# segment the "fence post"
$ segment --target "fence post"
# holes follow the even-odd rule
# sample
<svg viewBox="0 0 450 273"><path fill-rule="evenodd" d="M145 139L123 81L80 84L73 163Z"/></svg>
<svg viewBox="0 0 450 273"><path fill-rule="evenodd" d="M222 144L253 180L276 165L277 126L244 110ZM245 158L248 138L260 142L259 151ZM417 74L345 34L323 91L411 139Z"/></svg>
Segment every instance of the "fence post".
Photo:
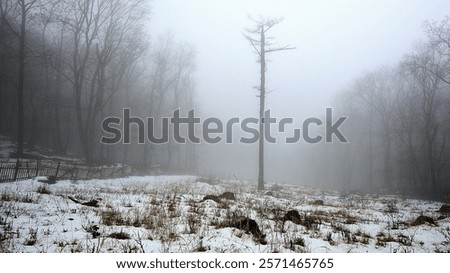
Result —
<svg viewBox="0 0 450 273"><path fill-rule="evenodd" d="M88 168L86 174L86 178L84 179L89 179L90 169L90 165L88 165Z"/></svg>
<svg viewBox="0 0 450 273"><path fill-rule="evenodd" d="M26 171L27 179L30 178L30 169L29 162L25 162L26 169L27 173Z"/></svg>
<svg viewBox="0 0 450 273"><path fill-rule="evenodd" d="M74 164L72 165L71 174L71 180L76 180L76 179L78 172L78 167Z"/></svg>
<svg viewBox="0 0 450 273"><path fill-rule="evenodd" d="M55 175L55 179L59 178L58 177L58 174L60 166L60 163L62 162L58 161L57 167Z"/></svg>
<svg viewBox="0 0 450 273"><path fill-rule="evenodd" d="M39 175L39 171L40 159L37 159L36 167L35 176L37 177Z"/></svg>
<svg viewBox="0 0 450 273"><path fill-rule="evenodd" d="M16 162L15 170L14 175L14 181L16 181L19 169L19 163L20 165L19 157Z"/></svg>

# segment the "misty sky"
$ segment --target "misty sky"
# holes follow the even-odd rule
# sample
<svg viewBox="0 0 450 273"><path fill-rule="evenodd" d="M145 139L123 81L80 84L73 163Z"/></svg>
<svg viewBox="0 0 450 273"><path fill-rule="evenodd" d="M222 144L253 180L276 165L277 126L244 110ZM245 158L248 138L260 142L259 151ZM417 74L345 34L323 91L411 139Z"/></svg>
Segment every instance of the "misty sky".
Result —
<svg viewBox="0 0 450 273"><path fill-rule="evenodd" d="M177 39L189 42L195 46L197 53L197 89L199 104L203 115L215 115L219 117L235 116L239 117L256 116L258 112L258 104L257 91L252 87L258 85L259 80L257 58L249 44L242 35L245 28L251 26L248 15L256 17L260 15L284 18L284 22L272 29L270 33L280 45L289 44L296 47L294 51L276 52L269 56L267 89L274 91L268 95L266 107L272 109L274 116L290 116L301 119L313 115L323 115L332 95L351 84L352 80L365 72L383 65L395 64L411 49L414 42L424 37L423 24L425 20L440 20L450 13L450 1L446 0L377 0L370 1L352 0L348 1L304 0L265 1L255 0L240 1L236 0L221 1L217 0L153 0L152 5L153 12L150 31L154 38L159 34L171 31ZM251 165L256 166L256 150L253 146L249 152L255 159ZM230 152L227 161L232 161L237 155ZM239 167L230 165L231 170Z"/></svg>
<svg viewBox="0 0 450 273"><path fill-rule="evenodd" d="M446 0L421 1L417 0L381 0L373 1L349 0L341 1L311 0L303 1L295 0L271 1L249 0L244 1L232 0L223 1L215 0L154 0L152 4L153 10L151 25L151 33L163 33L171 30L177 38L193 44L197 50L197 88L201 102L208 102L201 107L208 113L229 111L232 104L234 113L247 115L257 111L256 90L251 88L258 84L258 66L255 62L256 57L242 34L245 27L252 26L246 16L266 15L285 18L283 23L272 29L271 33L281 45L290 44L298 48L294 51L278 52L269 57L272 61L268 67L268 89L275 91L269 95L267 106L279 114L285 114L302 109L315 109L316 105L323 106L330 94L340 90L365 71L373 69L378 66L397 62L411 47L414 42L424 36L422 29L424 20L440 20L446 15L450 15L450 2Z"/></svg>

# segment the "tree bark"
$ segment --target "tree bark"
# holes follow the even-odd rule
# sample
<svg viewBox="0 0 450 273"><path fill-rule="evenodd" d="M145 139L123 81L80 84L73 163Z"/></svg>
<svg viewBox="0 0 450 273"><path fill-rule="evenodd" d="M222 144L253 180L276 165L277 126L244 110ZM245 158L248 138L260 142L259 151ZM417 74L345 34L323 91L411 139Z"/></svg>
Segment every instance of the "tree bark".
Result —
<svg viewBox="0 0 450 273"><path fill-rule="evenodd" d="M25 42L26 36L25 38L26 32L26 8L24 0L20 0L21 16L21 22L19 44L19 63L18 86L18 133L17 152L17 156L19 157L23 156L24 134L24 105L23 101L24 95L25 63Z"/></svg>
<svg viewBox="0 0 450 273"><path fill-rule="evenodd" d="M264 120L263 120L265 108L265 74L266 70L265 55L265 40L264 25L261 26L260 55L261 55L260 60L261 64L260 65L260 97L259 118L260 116L259 132L260 136L259 141L259 161L258 168L259 166L258 179L258 190L264 190L264 183L265 185L264 178Z"/></svg>

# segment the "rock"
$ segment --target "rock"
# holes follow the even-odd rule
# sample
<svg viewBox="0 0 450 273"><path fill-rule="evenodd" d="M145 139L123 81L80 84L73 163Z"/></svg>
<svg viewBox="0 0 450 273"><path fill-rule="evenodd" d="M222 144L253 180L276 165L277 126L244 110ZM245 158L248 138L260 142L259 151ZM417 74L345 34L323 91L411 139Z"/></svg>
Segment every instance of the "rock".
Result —
<svg viewBox="0 0 450 273"><path fill-rule="evenodd" d="M68 196L69 199L78 204L85 205L85 206L98 207L98 205L99 201L94 199L86 202L81 202L70 196Z"/></svg>
<svg viewBox="0 0 450 273"><path fill-rule="evenodd" d="M211 200L217 202L215 203L220 203L220 198L218 196L212 195L207 195L203 197L202 202L203 202L207 200Z"/></svg>
<svg viewBox="0 0 450 273"><path fill-rule="evenodd" d="M236 199L234 193L230 192L224 192L224 193L218 196L214 195L207 195L204 197L203 198L201 202L203 202L207 200L212 200L218 203L222 202L221 201L221 199L234 200Z"/></svg>
<svg viewBox="0 0 450 273"><path fill-rule="evenodd" d="M290 240L291 248L292 249L294 249L293 245L298 245L304 247L305 247L305 240L301 237L294 240L295 241Z"/></svg>
<svg viewBox="0 0 450 273"><path fill-rule="evenodd" d="M236 200L234 193L230 192L226 192L222 193L219 197L219 198L231 200Z"/></svg>
<svg viewBox="0 0 450 273"><path fill-rule="evenodd" d="M290 221L296 224L302 224L301 217L298 211L296 210L291 210L287 212L283 218L283 222L288 221Z"/></svg>
<svg viewBox="0 0 450 273"><path fill-rule="evenodd" d="M98 200L92 200L90 201L81 203L82 205L94 207L98 207Z"/></svg>
<svg viewBox="0 0 450 273"><path fill-rule="evenodd" d="M434 220L430 217L421 215L422 216L417 217L417 219L410 225L413 226L417 226L422 225L428 223L428 224L436 226L436 224Z"/></svg>
<svg viewBox="0 0 450 273"><path fill-rule="evenodd" d="M450 214L450 205L448 204L444 204L444 206L443 204L439 210L440 213L446 214Z"/></svg>
<svg viewBox="0 0 450 273"><path fill-rule="evenodd" d="M320 205L320 206L324 205L324 201L319 199L320 200L316 200L311 203L313 205Z"/></svg>
<svg viewBox="0 0 450 273"><path fill-rule="evenodd" d="M38 181L39 182L47 184L55 184L57 183L56 179L58 179L54 176L48 176L44 178L39 178Z"/></svg>
<svg viewBox="0 0 450 273"><path fill-rule="evenodd" d="M252 219L247 218L243 218L243 219L236 221L233 225L233 227L237 228L244 231L251 233L255 238L256 240L262 244L266 244L265 240L263 239L267 236L266 235L262 233L256 221Z"/></svg>

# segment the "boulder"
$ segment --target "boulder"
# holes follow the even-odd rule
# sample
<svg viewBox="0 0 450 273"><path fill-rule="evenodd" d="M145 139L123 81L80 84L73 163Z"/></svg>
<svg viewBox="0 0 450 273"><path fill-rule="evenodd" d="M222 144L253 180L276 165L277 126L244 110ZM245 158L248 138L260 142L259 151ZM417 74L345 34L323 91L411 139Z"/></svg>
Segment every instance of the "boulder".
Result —
<svg viewBox="0 0 450 273"><path fill-rule="evenodd" d="M233 227L237 228L246 232L247 232L251 233L258 242L262 244L266 244L265 240L263 239L267 236L266 235L262 233L256 221L252 219L248 218L243 218L233 223Z"/></svg>
<svg viewBox="0 0 450 273"><path fill-rule="evenodd" d="M290 221L296 224L302 224L301 217L298 211L296 210L289 210L285 215L283 218L283 222Z"/></svg>
<svg viewBox="0 0 450 273"><path fill-rule="evenodd" d="M417 226L422 225L427 223L431 225L436 226L436 224L434 220L430 217L421 215L422 216L417 217L415 221L410 225L413 226Z"/></svg>
<svg viewBox="0 0 450 273"><path fill-rule="evenodd" d="M450 214L450 205L448 204L444 204L444 206L443 204L439 210L440 213L445 214Z"/></svg>

